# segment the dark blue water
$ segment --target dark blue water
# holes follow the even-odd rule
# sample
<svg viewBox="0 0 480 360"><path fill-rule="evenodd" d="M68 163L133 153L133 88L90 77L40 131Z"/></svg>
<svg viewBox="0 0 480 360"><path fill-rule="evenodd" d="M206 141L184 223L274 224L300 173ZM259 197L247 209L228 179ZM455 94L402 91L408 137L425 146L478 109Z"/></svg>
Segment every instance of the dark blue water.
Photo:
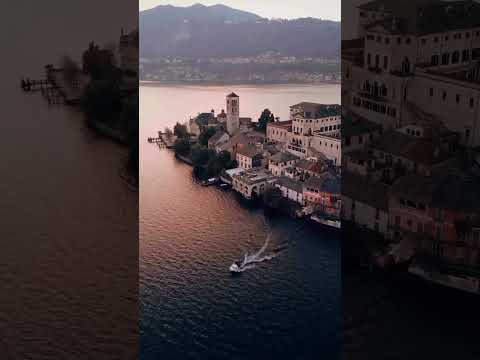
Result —
<svg viewBox="0 0 480 360"><path fill-rule="evenodd" d="M267 218L261 209L252 209L240 203L233 192L224 191L215 187L201 187L192 180L190 167L175 160L171 152L146 143L142 145L140 211L140 352L142 359L337 359L340 352L340 240L338 234L315 225L285 218ZM279 244L287 247L276 256L237 276L232 276L227 269L233 261L242 258L246 251L252 253L262 247L268 236L270 241L264 254L269 255Z"/></svg>

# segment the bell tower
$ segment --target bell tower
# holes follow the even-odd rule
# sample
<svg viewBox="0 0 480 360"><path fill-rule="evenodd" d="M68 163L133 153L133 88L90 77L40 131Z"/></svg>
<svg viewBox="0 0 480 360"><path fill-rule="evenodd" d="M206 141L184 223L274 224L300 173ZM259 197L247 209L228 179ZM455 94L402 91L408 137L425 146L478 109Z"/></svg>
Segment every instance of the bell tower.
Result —
<svg viewBox="0 0 480 360"><path fill-rule="evenodd" d="M231 94L227 95L226 99L227 117L227 132L231 135L236 132L239 128L239 96L232 92Z"/></svg>

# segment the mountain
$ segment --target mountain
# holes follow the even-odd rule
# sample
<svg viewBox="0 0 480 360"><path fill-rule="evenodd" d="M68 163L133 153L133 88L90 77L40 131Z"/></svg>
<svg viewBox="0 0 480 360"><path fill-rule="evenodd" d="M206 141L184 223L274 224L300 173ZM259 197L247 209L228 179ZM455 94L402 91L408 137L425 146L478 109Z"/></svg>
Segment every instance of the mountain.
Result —
<svg viewBox="0 0 480 360"><path fill-rule="evenodd" d="M289 20L271 20L263 18L255 14L235 9L222 5L205 6L198 4L188 7L177 7L169 5L164 5L140 12L139 20L140 26L140 57L151 59L163 56L172 56L196 58L214 57L255 56L266 51L277 51L286 56L310 56L315 57L340 55L340 22L309 18Z"/></svg>

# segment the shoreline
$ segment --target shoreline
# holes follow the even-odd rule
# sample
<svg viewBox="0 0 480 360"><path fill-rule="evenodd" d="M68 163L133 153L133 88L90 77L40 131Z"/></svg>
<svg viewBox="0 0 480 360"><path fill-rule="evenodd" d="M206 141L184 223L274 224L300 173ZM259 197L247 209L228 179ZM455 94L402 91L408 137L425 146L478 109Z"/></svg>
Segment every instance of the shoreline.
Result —
<svg viewBox="0 0 480 360"><path fill-rule="evenodd" d="M260 87L265 86L265 87L272 86L303 86L305 87L322 86L341 85L341 81L328 81L316 83L296 82L247 82L243 81L235 82L224 82L202 81L191 82L185 81L171 81L149 80L139 80L139 85L142 86L191 86L193 87L198 86L219 87L224 86L245 86L243 87L252 86Z"/></svg>
<svg viewBox="0 0 480 360"><path fill-rule="evenodd" d="M305 224L311 224L322 228L327 231L339 231L341 230L321 223L313 219L309 216L298 217L289 211L285 211L285 209L278 209L272 208L268 206L264 203L263 198L254 200L244 198L241 194L236 191L234 191L237 200L243 203L252 205L256 205L264 209L265 211L278 216L285 216L292 219L296 220L301 221ZM164 148L167 150L171 150L175 159L189 166L193 169L194 165L192 160L185 156L174 154L176 153L169 148ZM194 178L201 182L201 179L196 178L195 174L193 174Z"/></svg>

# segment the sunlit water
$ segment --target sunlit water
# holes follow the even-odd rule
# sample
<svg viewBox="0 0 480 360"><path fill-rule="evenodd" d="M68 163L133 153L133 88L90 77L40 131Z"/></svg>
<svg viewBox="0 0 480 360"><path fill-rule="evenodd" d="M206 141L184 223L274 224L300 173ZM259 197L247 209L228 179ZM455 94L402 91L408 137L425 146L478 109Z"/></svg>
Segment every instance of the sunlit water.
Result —
<svg viewBox="0 0 480 360"><path fill-rule="evenodd" d="M262 209L252 209L240 203L234 193L214 187L201 187L192 179L192 168L176 160L171 152L146 142L146 138L178 121L182 122L198 112L224 108L224 96L234 90L240 97L241 115L257 118L266 106L283 119L288 117L289 105L302 101L339 102L339 86L311 87L282 86L250 87L172 87L142 86L140 90L140 302L140 354L143 359L265 359L281 358L302 359L338 359L340 345L340 241L336 232L311 224L284 218L270 218L265 216ZM263 255L276 254L236 276L230 275L229 268L233 261L243 259L246 252L252 255L264 246L268 237L269 241Z"/></svg>

